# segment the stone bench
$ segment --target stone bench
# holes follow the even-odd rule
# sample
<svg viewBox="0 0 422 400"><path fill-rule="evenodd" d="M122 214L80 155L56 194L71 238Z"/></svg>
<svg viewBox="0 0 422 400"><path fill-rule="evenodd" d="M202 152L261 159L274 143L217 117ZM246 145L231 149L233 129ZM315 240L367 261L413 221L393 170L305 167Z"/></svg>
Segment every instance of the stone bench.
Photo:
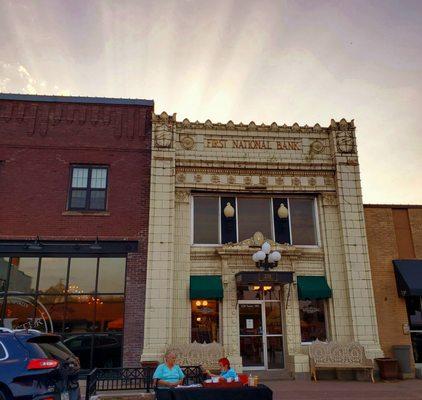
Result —
<svg viewBox="0 0 422 400"><path fill-rule="evenodd" d="M374 374L373 376L374 365L372 360L366 357L364 348L360 343L355 342L343 344L335 342L321 342L317 340L310 345L309 352L309 357L311 378L317 381L316 370L327 369L343 370L347 369L358 370L366 370L370 372L370 377L373 383L374 381Z"/></svg>
<svg viewBox="0 0 422 400"><path fill-rule="evenodd" d="M187 344L171 345L166 348L166 351L173 351L177 357L177 362L179 365L190 366L200 365L204 370L219 371L218 359L225 357L224 347L220 344L215 342L209 343L200 343L194 342Z"/></svg>

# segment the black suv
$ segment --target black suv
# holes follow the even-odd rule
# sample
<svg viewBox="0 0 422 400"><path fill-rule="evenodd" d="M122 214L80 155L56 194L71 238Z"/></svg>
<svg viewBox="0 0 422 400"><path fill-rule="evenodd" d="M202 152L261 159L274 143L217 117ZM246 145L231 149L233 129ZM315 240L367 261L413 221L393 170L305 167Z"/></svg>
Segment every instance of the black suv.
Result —
<svg viewBox="0 0 422 400"><path fill-rule="evenodd" d="M52 334L45 334L35 330L11 330L0 327L0 400L24 399L41 400L80 400L80 391L78 381L79 361L75 355L69 351L61 341L59 336Z"/></svg>

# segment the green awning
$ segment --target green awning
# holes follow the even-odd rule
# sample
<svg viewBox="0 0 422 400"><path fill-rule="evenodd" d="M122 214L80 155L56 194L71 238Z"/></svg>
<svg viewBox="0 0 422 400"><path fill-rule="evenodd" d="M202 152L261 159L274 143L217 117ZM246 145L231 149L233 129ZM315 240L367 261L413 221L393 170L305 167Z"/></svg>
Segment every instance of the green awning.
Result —
<svg viewBox="0 0 422 400"><path fill-rule="evenodd" d="M202 299L211 300L213 299L218 300L223 298L223 288L221 276L215 275L210 276L208 275L201 276L190 276L190 299Z"/></svg>
<svg viewBox="0 0 422 400"><path fill-rule="evenodd" d="M325 276L298 276L297 278L298 296L299 300L304 300L321 299L330 298L332 295L332 291L327 282Z"/></svg>

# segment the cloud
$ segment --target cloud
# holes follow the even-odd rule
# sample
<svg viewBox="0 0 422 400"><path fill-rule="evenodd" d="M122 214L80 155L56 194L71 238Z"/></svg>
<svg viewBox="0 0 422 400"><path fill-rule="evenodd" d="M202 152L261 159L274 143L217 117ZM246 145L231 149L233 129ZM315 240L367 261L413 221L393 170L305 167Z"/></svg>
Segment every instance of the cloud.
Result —
<svg viewBox="0 0 422 400"><path fill-rule="evenodd" d="M63 95L70 95L70 90L66 88L62 88L53 82L48 82L44 79L38 79L29 71L27 67L19 63L9 63L0 61L0 92L11 93L38 94Z"/></svg>

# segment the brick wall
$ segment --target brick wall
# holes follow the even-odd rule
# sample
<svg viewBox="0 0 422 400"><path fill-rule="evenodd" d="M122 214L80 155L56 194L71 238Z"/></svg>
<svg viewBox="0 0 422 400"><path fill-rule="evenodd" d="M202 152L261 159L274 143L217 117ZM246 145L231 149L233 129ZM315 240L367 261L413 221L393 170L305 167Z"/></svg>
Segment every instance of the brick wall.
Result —
<svg viewBox="0 0 422 400"><path fill-rule="evenodd" d="M127 265L127 293L125 311L125 335L124 364L133 365L138 363L143 340L143 322L145 302L145 281L147 258L151 151L151 120L152 106L111 104L90 104L66 103L63 97L64 102L26 101L13 101L0 99L0 239L29 239L39 235L41 239L92 240L97 236L101 239L139 240L139 253L129 255ZM68 212L66 208L70 175L70 164L101 164L109 166L109 182L106 212L88 213Z"/></svg>
<svg viewBox="0 0 422 400"><path fill-rule="evenodd" d="M386 356L393 356L392 349L393 345L405 344L411 345L410 335L403 332L403 324L407 324L408 322L405 300L398 296L392 260L400 257L397 241L397 236L403 228L402 220L396 230L394 221L403 216L397 215L393 218L393 209L390 207L385 207L365 206L365 218L373 284L379 331L379 335L382 348Z"/></svg>

